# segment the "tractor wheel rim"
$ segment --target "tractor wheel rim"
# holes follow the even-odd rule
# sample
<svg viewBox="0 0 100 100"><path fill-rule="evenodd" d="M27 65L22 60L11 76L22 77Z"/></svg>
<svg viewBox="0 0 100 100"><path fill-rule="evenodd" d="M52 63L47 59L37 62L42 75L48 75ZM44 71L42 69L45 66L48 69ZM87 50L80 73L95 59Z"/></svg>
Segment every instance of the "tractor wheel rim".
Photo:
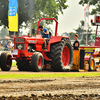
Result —
<svg viewBox="0 0 100 100"><path fill-rule="evenodd" d="M40 57L38 61L38 66L41 67L42 65L42 58Z"/></svg>
<svg viewBox="0 0 100 100"><path fill-rule="evenodd" d="M7 67L10 67L11 66L11 62L12 62L8 56L7 61Z"/></svg>
<svg viewBox="0 0 100 100"><path fill-rule="evenodd" d="M62 62L64 66L67 66L69 64L70 58L70 52L68 47L66 45L63 49L62 54Z"/></svg>
<svg viewBox="0 0 100 100"><path fill-rule="evenodd" d="M92 59L91 61L91 69L93 69L94 65L94 61Z"/></svg>

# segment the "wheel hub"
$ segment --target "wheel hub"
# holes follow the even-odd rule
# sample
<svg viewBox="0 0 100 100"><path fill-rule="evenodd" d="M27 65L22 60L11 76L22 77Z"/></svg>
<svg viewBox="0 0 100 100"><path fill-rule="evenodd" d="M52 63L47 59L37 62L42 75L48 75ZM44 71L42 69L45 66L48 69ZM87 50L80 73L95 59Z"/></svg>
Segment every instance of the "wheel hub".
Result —
<svg viewBox="0 0 100 100"><path fill-rule="evenodd" d="M94 65L94 61L92 59L91 61L91 69L93 69Z"/></svg>
<svg viewBox="0 0 100 100"><path fill-rule="evenodd" d="M38 61L38 66L41 67L42 65L42 58L40 57Z"/></svg>
<svg viewBox="0 0 100 100"><path fill-rule="evenodd" d="M64 66L67 66L69 64L70 58L70 52L68 47L66 45L63 49L62 54L62 62Z"/></svg>

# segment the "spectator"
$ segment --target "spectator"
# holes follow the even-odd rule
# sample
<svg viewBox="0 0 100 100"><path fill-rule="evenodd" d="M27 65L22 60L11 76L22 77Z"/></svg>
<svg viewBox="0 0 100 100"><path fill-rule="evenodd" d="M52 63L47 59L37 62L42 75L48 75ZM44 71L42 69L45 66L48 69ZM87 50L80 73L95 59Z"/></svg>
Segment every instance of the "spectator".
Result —
<svg viewBox="0 0 100 100"><path fill-rule="evenodd" d="M12 49L14 46L14 41L12 41L10 45Z"/></svg>
<svg viewBox="0 0 100 100"><path fill-rule="evenodd" d="M78 50L79 46L78 35L79 34L75 34L74 36L75 42L73 44L74 50Z"/></svg>
<svg viewBox="0 0 100 100"><path fill-rule="evenodd" d="M10 47L11 41L8 41L5 46L5 50L4 48L5 52L7 50L8 52L10 48L11 50L11 45Z"/></svg>

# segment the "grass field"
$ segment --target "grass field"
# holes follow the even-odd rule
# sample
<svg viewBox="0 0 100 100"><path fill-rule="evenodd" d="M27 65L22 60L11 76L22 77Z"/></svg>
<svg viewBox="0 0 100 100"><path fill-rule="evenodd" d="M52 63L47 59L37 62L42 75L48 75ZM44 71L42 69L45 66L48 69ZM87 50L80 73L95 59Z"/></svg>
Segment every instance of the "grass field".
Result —
<svg viewBox="0 0 100 100"><path fill-rule="evenodd" d="M16 62L12 62L12 67L17 67Z"/></svg>
<svg viewBox="0 0 100 100"><path fill-rule="evenodd" d="M53 78L63 77L67 78L72 77L84 77L82 76L87 77L100 76L100 73L93 73L95 72L91 73L90 72L88 73L67 73L67 72L63 74L56 74L58 73L52 74L10 74L0 75L0 79L13 79L26 78L51 78L55 77ZM16 62L12 62L12 66L14 67L18 67L16 65Z"/></svg>
<svg viewBox="0 0 100 100"><path fill-rule="evenodd" d="M87 77L89 77L100 76L100 73L70 73L60 74L54 73L56 74L10 74L0 75L0 79L14 79L27 78L59 78L63 77L67 78L74 77L72 78L77 77L84 77L82 76Z"/></svg>

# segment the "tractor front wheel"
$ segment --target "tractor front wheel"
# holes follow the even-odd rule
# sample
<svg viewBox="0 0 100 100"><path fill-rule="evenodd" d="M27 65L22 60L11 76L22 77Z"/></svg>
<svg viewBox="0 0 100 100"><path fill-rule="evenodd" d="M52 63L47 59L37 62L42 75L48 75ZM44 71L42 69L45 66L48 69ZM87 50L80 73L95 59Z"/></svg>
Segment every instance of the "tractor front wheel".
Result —
<svg viewBox="0 0 100 100"><path fill-rule="evenodd" d="M34 52L36 53L33 53L31 60L31 67L32 71L38 72L43 70L42 69L44 64L44 59L42 53L38 52Z"/></svg>
<svg viewBox="0 0 100 100"><path fill-rule="evenodd" d="M11 53L7 52L3 52L1 55L0 66L1 64L1 70L4 71L9 71L11 68L12 64L12 60L10 58L11 56L12 58Z"/></svg>

